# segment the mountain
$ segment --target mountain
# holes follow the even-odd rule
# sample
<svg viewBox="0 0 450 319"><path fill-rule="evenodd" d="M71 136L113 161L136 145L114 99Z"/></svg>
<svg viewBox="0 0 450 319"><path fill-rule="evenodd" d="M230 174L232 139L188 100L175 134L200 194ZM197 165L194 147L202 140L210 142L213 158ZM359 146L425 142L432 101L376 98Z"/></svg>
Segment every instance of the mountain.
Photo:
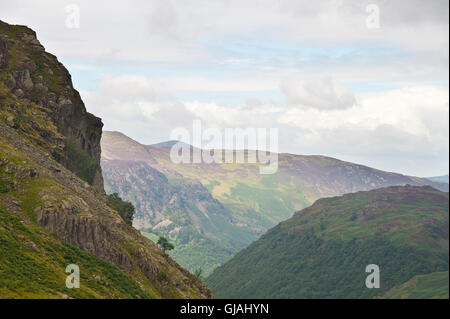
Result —
<svg viewBox="0 0 450 319"><path fill-rule="evenodd" d="M70 75L63 65L38 42L35 32L24 26L10 25L0 21L0 298L209 298L211 294L207 287L136 230L127 224L118 213L107 205L107 197L104 191L100 160L100 142L103 124L100 119L87 112L78 92L73 88ZM82 289L70 289L66 287L66 267L71 263L80 267L80 284Z"/></svg>
<svg viewBox="0 0 450 319"><path fill-rule="evenodd" d="M449 195L428 186L418 187L406 185L389 187L370 191L352 193L337 197L319 199L313 205L298 212L290 219L271 229L263 236L224 265L216 269L206 281L216 296L220 298L368 298L386 295L397 296L396 291L404 291L402 284L412 280L408 287L414 290L412 283L417 283L415 276L431 274L437 272L448 272L449 248ZM380 270L380 289L368 289L365 285L366 278L369 274L365 272L366 265L377 264ZM432 277L419 277L417 288L427 286L427 296L441 296L442 284L434 286ZM412 292L407 292L412 296L417 295Z"/></svg>
<svg viewBox="0 0 450 319"><path fill-rule="evenodd" d="M436 181L438 182L447 183L448 185L449 181L449 176L447 173L447 175L432 177L427 177L428 180Z"/></svg>
<svg viewBox="0 0 450 319"><path fill-rule="evenodd" d="M205 164L174 164L170 158L170 150L175 141L149 146L143 145L120 133L105 131L101 140L102 150L101 166L103 170L106 192L111 193L117 192L121 197L136 205L136 215L134 225L150 238L161 236L169 237L175 244L176 249L170 254L180 263L192 271L202 267L204 275L210 274L213 269L222 264L243 248L261 236L266 230L291 217L294 212L310 205L319 198L341 195L346 193L395 185L432 185L437 188L448 191L448 185L419 178L386 172L324 156L304 156L288 154L279 154L279 167L277 173L270 175L260 175L259 164ZM246 157L247 151L237 151L235 156L241 152Z"/></svg>

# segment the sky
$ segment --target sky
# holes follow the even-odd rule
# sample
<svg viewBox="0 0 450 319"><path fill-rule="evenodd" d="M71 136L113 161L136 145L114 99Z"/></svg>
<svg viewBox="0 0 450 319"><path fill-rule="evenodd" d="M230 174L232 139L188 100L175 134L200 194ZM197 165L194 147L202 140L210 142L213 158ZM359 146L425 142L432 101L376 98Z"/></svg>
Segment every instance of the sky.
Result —
<svg viewBox="0 0 450 319"><path fill-rule="evenodd" d="M117 2L113 1L0 0L0 19L11 24L24 24L35 30L41 43L66 66L89 111L103 119L104 129L120 131L145 145L168 140L174 129L181 127L191 129L194 120L201 119L203 127L219 128L279 128L279 152L326 155L384 170L419 176L447 175L449 167L449 2L445 0L314 1L286 0L157 0Z"/></svg>

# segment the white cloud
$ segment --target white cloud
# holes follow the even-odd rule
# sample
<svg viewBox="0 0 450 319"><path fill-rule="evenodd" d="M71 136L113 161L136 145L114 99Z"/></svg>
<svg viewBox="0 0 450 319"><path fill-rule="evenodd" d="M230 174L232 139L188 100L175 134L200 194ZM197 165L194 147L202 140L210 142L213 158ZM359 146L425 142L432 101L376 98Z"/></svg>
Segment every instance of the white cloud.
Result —
<svg viewBox="0 0 450 319"><path fill-rule="evenodd" d="M325 78L320 80L310 81L286 81L281 84L281 91L285 94L287 102L290 104L308 108L314 108L320 110L324 110L343 109L351 107L356 104L356 99L352 92L346 88L336 83L331 78Z"/></svg>
<svg viewBox="0 0 450 319"><path fill-rule="evenodd" d="M73 2L68 0L17 0L0 2L0 19L10 23L28 25L37 31L38 37L49 52L70 63L69 70L88 72L86 89L80 91L89 111L103 118L106 129L120 130L145 144L169 139L171 129L180 126L190 128L194 118L201 118L207 126L280 127L280 150L296 153L331 155L372 165L379 168L424 175L438 175L448 171L448 68L449 64L448 37L448 0L396 0L330 0L326 1L258 0L188 1L154 0L122 2L77 0L80 7L81 29L65 28L66 5ZM195 93L202 94L206 92L234 92L243 96L243 103L234 107L224 106L213 97L207 102L196 101ZM377 3L380 8L380 29L370 29L366 27L367 3ZM387 83L392 88L374 92L351 92L345 87L357 83ZM277 91L281 89L288 103L279 105L264 97L262 91ZM193 92L189 101L179 101L173 96L186 91ZM445 86L418 84L442 80ZM247 98L245 92L257 92ZM103 78L98 84L93 78Z"/></svg>
<svg viewBox="0 0 450 319"><path fill-rule="evenodd" d="M232 108L212 102L181 102L171 97L165 100L153 99L160 94L155 88L146 100L135 100L136 92L131 89L127 97L126 92L117 89L128 84L129 77L106 78L101 84L99 92L80 92L90 110L104 119L106 129L121 130L141 142L149 144L169 139L171 131L178 127L184 127L190 130L194 119L201 119L204 127L212 127L223 129L230 127L278 127L280 132L280 151L302 154L323 154L371 165L377 168L408 173L414 175L432 175L444 172L448 166L449 138L449 95L446 87L436 86L417 86L401 88L388 91L350 94L359 102L357 107L329 108L325 113L321 107L300 108L296 105L283 104L277 105L258 100L241 107ZM427 162L434 163L432 167L423 164Z"/></svg>

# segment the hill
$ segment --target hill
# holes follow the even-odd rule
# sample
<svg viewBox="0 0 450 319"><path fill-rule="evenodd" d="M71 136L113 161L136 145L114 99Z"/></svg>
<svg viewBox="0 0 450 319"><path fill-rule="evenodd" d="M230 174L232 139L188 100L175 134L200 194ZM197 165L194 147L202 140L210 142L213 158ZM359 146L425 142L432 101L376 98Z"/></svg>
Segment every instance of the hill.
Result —
<svg viewBox="0 0 450 319"><path fill-rule="evenodd" d="M435 272L430 274L413 276L414 277L405 283L388 291L382 298L401 299L449 299L449 274L448 270L443 272Z"/></svg>
<svg viewBox="0 0 450 319"><path fill-rule="evenodd" d="M433 181L435 181L449 184L449 176L447 173L447 175L431 177L426 178Z"/></svg>
<svg viewBox="0 0 450 319"><path fill-rule="evenodd" d="M271 229L263 236L224 265L216 269L206 281L217 297L224 298L369 298L386 294L389 290L406 282L415 276L448 270L449 244L449 195L430 187L417 187L409 186L396 186L318 200L310 207L297 212L293 217ZM380 289L369 289L365 287L366 266L370 264L377 264L380 269ZM439 296L441 289L439 285L432 290Z"/></svg>
<svg viewBox="0 0 450 319"><path fill-rule="evenodd" d="M100 142L103 124L100 119L87 112L78 92L73 88L70 75L63 65L38 42L35 32L24 26L10 25L0 20L0 298L196 298L212 297L206 286L123 220L119 213L108 206L100 166ZM68 289L65 284L65 269L68 264L77 264L80 268L82 289Z"/></svg>
<svg viewBox="0 0 450 319"><path fill-rule="evenodd" d="M177 261L192 271L201 268L206 275L263 234L266 230L291 217L294 212L310 205L317 199L363 190L367 190L394 185L430 185L448 191L448 185L399 174L386 172L324 156L306 156L287 154L279 154L279 168L276 174L262 176L259 172L259 164L214 164L175 164L170 159L170 144L164 143L154 146L143 145L118 132L104 132L101 142L102 148L102 165L106 191L110 193L117 192L121 197L135 205L137 211L134 226L147 234L169 237L175 244L176 249L171 254Z"/></svg>

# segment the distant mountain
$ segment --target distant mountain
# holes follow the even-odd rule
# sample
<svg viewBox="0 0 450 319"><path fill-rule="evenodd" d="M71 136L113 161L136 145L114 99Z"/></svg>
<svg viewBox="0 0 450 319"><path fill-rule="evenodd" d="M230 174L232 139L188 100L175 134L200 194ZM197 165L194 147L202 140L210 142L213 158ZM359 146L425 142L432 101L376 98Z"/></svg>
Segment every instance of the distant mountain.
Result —
<svg viewBox="0 0 450 319"><path fill-rule="evenodd" d="M447 175L432 177L427 177L428 180L436 181L438 182L447 183L448 185L449 181L449 176L447 173Z"/></svg>
<svg viewBox="0 0 450 319"><path fill-rule="evenodd" d="M448 296L449 226L449 195L430 187L394 186L385 188L318 200L310 207L297 212L293 217L271 229L259 239L222 266L216 269L206 282L218 298L351 298L390 297L445 296L442 289L446 284ZM365 286L366 268L370 264L377 264L380 270L380 289L369 289ZM446 275L418 276L447 271L447 283L438 283Z"/></svg>
<svg viewBox="0 0 450 319"><path fill-rule="evenodd" d="M216 267L222 264L261 235L268 229L278 223L291 217L294 212L310 205L319 198L340 195L346 193L395 185L428 185L448 191L448 185L419 178L385 172L367 167L322 156L304 156L288 154L279 154L279 171L272 175L260 175L259 164L175 164L170 159L170 146L149 146L143 145L118 132L104 132L102 139L102 167L107 193L116 192L123 198L133 203L137 210L134 226L147 234L169 237L175 244L176 248L171 254L177 261L192 271L201 267L207 276ZM162 145L173 145L172 141Z"/></svg>
<svg viewBox="0 0 450 319"><path fill-rule="evenodd" d="M149 146L156 147L166 147L170 148L179 143L180 146L183 147L192 148L192 146L183 142L181 142L176 140L173 140L169 141L153 144Z"/></svg>
<svg viewBox="0 0 450 319"><path fill-rule="evenodd" d="M70 74L54 55L47 52L39 42L34 31L24 26L11 25L0 21L0 299L7 298L209 298L211 294L207 287L173 260L156 245L127 224L116 210L108 205L103 183L100 161L100 142L103 124L101 119L87 112L79 93L73 88ZM80 271L80 289L69 289L66 285L66 266L76 264Z"/></svg>

